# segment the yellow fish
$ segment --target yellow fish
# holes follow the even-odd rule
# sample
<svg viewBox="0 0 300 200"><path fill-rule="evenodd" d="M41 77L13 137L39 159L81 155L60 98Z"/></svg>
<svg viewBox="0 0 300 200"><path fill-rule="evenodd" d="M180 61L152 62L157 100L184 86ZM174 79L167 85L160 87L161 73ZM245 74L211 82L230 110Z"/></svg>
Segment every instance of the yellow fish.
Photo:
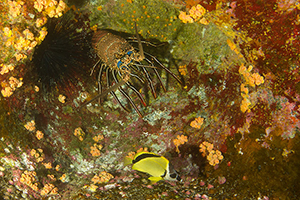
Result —
<svg viewBox="0 0 300 200"><path fill-rule="evenodd" d="M131 169L135 170L149 174L151 177L147 178L153 183L155 183L163 179L166 180L177 181L181 181L181 179L178 173L169 162L165 157L156 154L151 152L140 152L135 155L135 156L133 160L127 157L125 158L124 165L133 164Z"/></svg>

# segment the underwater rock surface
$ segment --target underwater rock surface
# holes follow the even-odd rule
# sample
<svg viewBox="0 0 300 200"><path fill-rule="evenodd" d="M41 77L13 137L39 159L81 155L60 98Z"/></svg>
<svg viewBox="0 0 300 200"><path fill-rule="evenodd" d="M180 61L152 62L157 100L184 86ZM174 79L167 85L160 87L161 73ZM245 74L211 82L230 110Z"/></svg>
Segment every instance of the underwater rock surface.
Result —
<svg viewBox="0 0 300 200"><path fill-rule="evenodd" d="M87 1L84 5L74 1L53 0L47 1L17 1L5 0L0 3L1 14L0 21L1 49L0 76L1 85L0 106L0 196L7 199L220 199L299 199L300 140L299 135L300 92L299 65L300 4L296 1L278 1L259 2L250 0L236 1L171 1L153 0L145 2L126 0L115 1L109 0ZM139 116L119 90L115 91L116 95L129 112L123 109L111 94L82 107L83 103L92 99L99 91L97 58L90 36L99 29L110 30L127 40L139 51L135 30L135 23L141 38L144 51L152 55L179 78L182 84L163 70L157 70L168 91L164 92L159 81L150 76L157 94L155 99L145 84L133 84L146 100L147 106L143 106L135 92L124 88L143 116ZM146 173L132 170L130 165L125 166L123 161L142 151L148 151L165 157L180 174L182 181L161 181L151 184ZM48 34L55 38L46 46L50 52L63 49L59 37L63 37L68 47L74 47L78 50L47 57L35 54L35 50L45 42ZM71 28L53 30L46 25L55 20L59 25L72 24ZM37 69L42 73L36 73L37 67L33 61L37 57L45 63ZM43 67L53 67L54 73L44 73ZM61 59L71 59L73 62L57 63ZM69 12L76 13L69 16Z"/></svg>

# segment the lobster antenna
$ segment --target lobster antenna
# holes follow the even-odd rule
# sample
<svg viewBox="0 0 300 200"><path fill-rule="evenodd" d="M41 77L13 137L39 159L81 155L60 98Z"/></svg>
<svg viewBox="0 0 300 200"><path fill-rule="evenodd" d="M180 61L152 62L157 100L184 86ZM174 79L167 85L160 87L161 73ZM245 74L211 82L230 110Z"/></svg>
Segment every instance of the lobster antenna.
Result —
<svg viewBox="0 0 300 200"><path fill-rule="evenodd" d="M142 58L140 59L144 59L145 58L142 45L141 40L138 33L136 23L135 21L135 27L136 35L138 42L138 43L140 54Z"/></svg>

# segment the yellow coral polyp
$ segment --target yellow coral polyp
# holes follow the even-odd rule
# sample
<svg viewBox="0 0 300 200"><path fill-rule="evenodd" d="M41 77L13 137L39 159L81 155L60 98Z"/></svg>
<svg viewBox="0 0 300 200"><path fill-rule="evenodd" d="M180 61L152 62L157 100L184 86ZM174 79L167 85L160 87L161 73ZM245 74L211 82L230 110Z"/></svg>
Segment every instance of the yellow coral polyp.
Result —
<svg viewBox="0 0 300 200"><path fill-rule="evenodd" d="M190 126L195 128L200 129L203 124L204 120L204 118L200 117L197 118L193 121L190 123Z"/></svg>
<svg viewBox="0 0 300 200"><path fill-rule="evenodd" d="M258 86L259 85L263 83L264 83L264 78L257 73L253 73L251 76L254 80L256 85Z"/></svg>
<svg viewBox="0 0 300 200"><path fill-rule="evenodd" d="M51 169L52 167L52 166L51 162L47 162L49 163L42 163L45 167L47 169Z"/></svg>
<svg viewBox="0 0 300 200"><path fill-rule="evenodd" d="M101 152L100 151L103 147L104 146L100 144L96 144L95 142L94 146L91 146L90 149L91 149L90 152L91 153L93 157L97 157L101 155Z"/></svg>
<svg viewBox="0 0 300 200"><path fill-rule="evenodd" d="M251 104L251 102L249 99L249 89L245 86L249 86L248 85L252 87L258 86L264 83L264 78L258 73L257 72L253 73L251 72L253 68L253 67L251 64L248 68L242 64L239 69L239 73L244 77L245 82L241 84L240 91L241 89L241 95L243 98L242 102L240 107L242 112L250 111L250 106L252 105L252 107L255 106Z"/></svg>
<svg viewBox="0 0 300 200"><path fill-rule="evenodd" d="M37 161L38 163L43 161L44 160L44 156L43 151L42 149L37 149L37 151L34 149L32 149L30 153L30 155L36 159L36 163Z"/></svg>
<svg viewBox="0 0 300 200"><path fill-rule="evenodd" d="M51 194L57 194L58 189L52 184L48 183L50 184L47 184L41 189L40 193L43 197L44 196L50 193Z"/></svg>
<svg viewBox="0 0 300 200"><path fill-rule="evenodd" d="M56 10L55 6L51 6L53 7L47 7L46 10L45 10L49 17L52 18L56 15L56 11L54 10Z"/></svg>
<svg viewBox="0 0 300 200"><path fill-rule="evenodd" d="M8 1L9 9L9 14L13 17L15 18L20 15L22 7L23 4L24 6L24 2L22 1Z"/></svg>
<svg viewBox="0 0 300 200"><path fill-rule="evenodd" d="M36 130L35 129L35 122L36 121L32 120L31 121L26 123L24 126L27 130L32 131Z"/></svg>
<svg viewBox="0 0 300 200"><path fill-rule="evenodd" d="M34 171L29 171L25 170L22 174L20 180L22 183L30 183L35 181L36 179L35 180L36 172Z"/></svg>
<svg viewBox="0 0 300 200"><path fill-rule="evenodd" d="M180 152L178 147L182 144L183 144L188 141L187 136L182 135L178 136L180 135L177 135L177 138L173 140L174 146L175 144L176 150L179 154Z"/></svg>
<svg viewBox="0 0 300 200"><path fill-rule="evenodd" d="M242 64L239 69L239 73L243 76L245 80L245 84L252 86L250 87L255 87L256 84L257 86L263 83L264 83L264 79L263 76L259 75L259 73L255 72L256 73L251 73L251 72L253 68L253 67L251 64L248 68L248 69Z"/></svg>
<svg viewBox="0 0 300 200"><path fill-rule="evenodd" d="M66 182L66 178L67 178L66 174L64 174L59 178L62 182Z"/></svg>
<svg viewBox="0 0 300 200"><path fill-rule="evenodd" d="M12 29L11 31L9 27L4 27L3 30L5 36L10 37L12 36Z"/></svg>
<svg viewBox="0 0 300 200"><path fill-rule="evenodd" d="M25 38L21 36L16 42L14 45L14 47L15 49L20 51L23 50L27 50L30 43L30 41L25 39Z"/></svg>
<svg viewBox="0 0 300 200"><path fill-rule="evenodd" d="M198 147L200 147L199 151L202 152L203 156L206 156L207 154L207 160L208 160L210 165L214 166L220 163L220 161L224 158L220 150L214 150L213 147L214 147L213 144L210 143L205 141Z"/></svg>
<svg viewBox="0 0 300 200"><path fill-rule="evenodd" d="M105 183L112 179L113 178L115 177L111 174L105 171L101 171L99 175L95 175L92 179L92 181L94 184L101 183Z"/></svg>
<svg viewBox="0 0 300 200"><path fill-rule="evenodd" d="M247 70L246 66L243 65L245 64L241 64L241 66L239 68L239 74L244 75L244 74Z"/></svg>
<svg viewBox="0 0 300 200"><path fill-rule="evenodd" d="M188 13L181 11L179 15L179 19L184 23L193 23L194 21L192 17L186 14Z"/></svg>
<svg viewBox="0 0 300 200"><path fill-rule="evenodd" d="M41 140L42 139L44 135L41 131L37 130L36 132L36 136L38 140Z"/></svg>
<svg viewBox="0 0 300 200"><path fill-rule="evenodd" d="M46 36L48 33L46 29L46 27L43 27L39 32L39 37L36 38L36 41L39 42L43 41Z"/></svg>
<svg viewBox="0 0 300 200"><path fill-rule="evenodd" d="M242 83L240 87L241 92L245 93L246 94L250 93L249 92L248 88L246 87L244 83Z"/></svg>
<svg viewBox="0 0 300 200"><path fill-rule="evenodd" d="M30 152L30 155L33 156L36 154L36 150L34 149L33 148Z"/></svg>
<svg viewBox="0 0 300 200"><path fill-rule="evenodd" d="M198 147L200 147L199 151L203 153L204 157L207 153L208 152L209 152L213 150L214 145L211 143L205 141Z"/></svg>
<svg viewBox="0 0 300 200"><path fill-rule="evenodd" d="M8 87L5 87L5 88L1 90L1 92L3 96L4 97L8 97L12 95L13 93L13 92L12 88Z"/></svg>
<svg viewBox="0 0 300 200"><path fill-rule="evenodd" d="M201 18L199 22L202 24L207 25L209 24L209 21L205 18L203 16L202 20Z"/></svg>
<svg viewBox="0 0 300 200"><path fill-rule="evenodd" d="M42 12L42 11L44 7L41 1L38 0L34 2L34 7L38 12Z"/></svg>
<svg viewBox="0 0 300 200"><path fill-rule="evenodd" d="M17 53L16 55L15 53L15 57L17 61L22 60L20 59L25 59L28 57L26 55L21 53Z"/></svg>
<svg viewBox="0 0 300 200"><path fill-rule="evenodd" d="M179 19L184 23L192 23L198 21L203 24L207 25L209 23L208 20L203 17L205 15L206 11L206 9L202 6L199 4L195 6L194 6L189 10L189 14L188 14L185 12L181 11L179 15Z"/></svg>
<svg viewBox="0 0 300 200"><path fill-rule="evenodd" d="M60 170L60 165L56 165L55 170L58 171Z"/></svg>
<svg viewBox="0 0 300 200"><path fill-rule="evenodd" d="M187 74L186 65L182 65L184 66L179 66L179 73L184 76Z"/></svg>
<svg viewBox="0 0 300 200"><path fill-rule="evenodd" d="M34 40L34 34L32 32L31 33L29 29L25 29L23 32L23 33L28 40Z"/></svg>
<svg viewBox="0 0 300 200"><path fill-rule="evenodd" d="M193 6L189 11L189 15L194 19L197 20L201 18L206 12L205 8L203 7L199 4L197 6Z"/></svg>
<svg viewBox="0 0 300 200"><path fill-rule="evenodd" d="M58 98L58 99L61 103L65 103L65 101L66 97L64 95L60 94Z"/></svg>
<svg viewBox="0 0 300 200"><path fill-rule="evenodd" d="M36 181L35 176L36 176L36 172L34 171L29 171L25 170L22 174L20 180L21 183L25 184L35 191L38 191L37 183L33 183Z"/></svg>
<svg viewBox="0 0 300 200"><path fill-rule="evenodd" d="M220 163L221 160L223 160L223 157L220 151L218 150L214 151L213 149L207 157L208 160L210 165L214 166Z"/></svg>
<svg viewBox="0 0 300 200"><path fill-rule="evenodd" d="M80 141L83 141L83 137L85 136L85 132L83 131L81 127L79 127L75 129L74 133L75 137L76 135Z"/></svg>
<svg viewBox="0 0 300 200"><path fill-rule="evenodd" d="M93 137L93 140L96 142L100 142L98 141L103 140L104 136L100 134L98 135Z"/></svg>
<svg viewBox="0 0 300 200"><path fill-rule="evenodd" d="M38 28L42 26L47 22L47 18L45 17L41 17L43 18L38 18L35 23L36 27Z"/></svg>
<svg viewBox="0 0 300 200"><path fill-rule="evenodd" d="M240 105L241 110L243 113L247 111L248 110L249 110L251 104L250 100L249 100L246 98L245 97L242 101L241 106Z"/></svg>
<svg viewBox="0 0 300 200"><path fill-rule="evenodd" d="M34 7L38 12L42 12L44 11L46 15L47 15L51 18L56 17L56 18L62 16L63 12L66 8L66 3L65 5L64 1L60 0L58 4L57 1L53 0L43 1L45 0L38 0L34 2Z"/></svg>

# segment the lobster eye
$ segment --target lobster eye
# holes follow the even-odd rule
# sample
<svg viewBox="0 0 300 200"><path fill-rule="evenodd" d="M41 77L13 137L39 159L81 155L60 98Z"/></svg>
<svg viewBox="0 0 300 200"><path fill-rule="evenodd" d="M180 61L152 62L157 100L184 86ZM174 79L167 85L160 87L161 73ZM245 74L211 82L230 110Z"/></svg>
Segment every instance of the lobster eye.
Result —
<svg viewBox="0 0 300 200"><path fill-rule="evenodd" d="M121 68L119 67L123 65L123 62L122 61L118 61L117 66L119 68Z"/></svg>

